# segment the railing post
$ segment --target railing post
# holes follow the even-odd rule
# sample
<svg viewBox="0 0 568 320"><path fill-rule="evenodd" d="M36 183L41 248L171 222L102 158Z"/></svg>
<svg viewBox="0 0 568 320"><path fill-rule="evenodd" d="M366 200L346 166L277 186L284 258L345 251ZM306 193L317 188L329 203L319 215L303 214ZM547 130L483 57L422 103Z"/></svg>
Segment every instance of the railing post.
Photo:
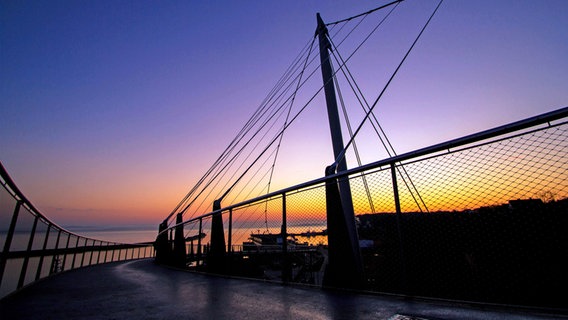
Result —
<svg viewBox="0 0 568 320"><path fill-rule="evenodd" d="M91 253L89 259L89 266L92 265L92 261L94 253L95 241L94 239L93 241L93 245L92 243L93 250L91 250Z"/></svg>
<svg viewBox="0 0 568 320"><path fill-rule="evenodd" d="M42 266L43 266L44 256L43 252L45 252L47 245L51 227L51 224L48 224L48 226L42 249L42 254L40 255L40 259L38 264L38 268L36 274L35 281L39 280L40 279Z"/></svg>
<svg viewBox="0 0 568 320"><path fill-rule="evenodd" d="M60 260L59 259L59 255L55 255L52 257L52 261L50 269L50 275L55 273L57 272L59 268L59 264ZM58 229L58 232L56 240L55 249L58 249L59 247L60 238L61 234L61 229Z"/></svg>
<svg viewBox="0 0 568 320"><path fill-rule="evenodd" d="M281 228L282 244L282 260L283 264L282 273L282 281L285 283L289 282L291 278L291 270L289 262L287 240L287 227L286 204L286 194L282 194L282 224Z"/></svg>
<svg viewBox="0 0 568 320"><path fill-rule="evenodd" d="M106 263L107 261L108 252L108 248L105 248L105 254L103 263ZM110 244L106 243L105 247L108 247L109 245Z"/></svg>
<svg viewBox="0 0 568 320"><path fill-rule="evenodd" d="M26 256L25 256L17 287L19 289L23 287L27 270L27 268L29 261L29 253L32 249L35 233L37 225L39 218L39 216L35 216L34 222L32 228L26 252Z"/></svg>
<svg viewBox="0 0 568 320"><path fill-rule="evenodd" d="M229 209L229 219L228 234L228 238L227 251L230 253L232 253L233 249L232 251L232 209L233 208Z"/></svg>
<svg viewBox="0 0 568 320"><path fill-rule="evenodd" d="M228 237L227 248L226 269L230 274L232 270L233 255L232 238L232 209L233 208L229 209L229 217L228 228L228 232L227 239Z"/></svg>
<svg viewBox="0 0 568 320"><path fill-rule="evenodd" d="M97 252L97 265L100 264L101 251L102 247L102 241L99 241L99 248Z"/></svg>
<svg viewBox="0 0 568 320"><path fill-rule="evenodd" d="M18 216L20 208L22 204L22 200L18 201L17 200L14 210L4 245L4 246L0 260L0 286L1 286L7 260L7 255L10 249L12 240L14 234Z"/></svg>
<svg viewBox="0 0 568 320"><path fill-rule="evenodd" d="M85 240L83 247L84 245L85 250L82 254L81 260L80 267L83 267L86 253L88 239L86 237Z"/></svg>
<svg viewBox="0 0 568 320"><path fill-rule="evenodd" d="M72 261L71 269L74 269L75 268L75 264L77 252L77 249L79 245L79 241L80 237L78 236L77 235L77 239L75 245L74 249L75 248Z"/></svg>
<svg viewBox="0 0 568 320"><path fill-rule="evenodd" d="M62 264L61 271L64 271L65 269L67 257L68 253L67 252L68 247L69 249L69 244L71 236L71 234L67 233L67 239L65 248L66 250L64 254Z"/></svg>
<svg viewBox="0 0 568 320"><path fill-rule="evenodd" d="M200 218L199 221L198 245L197 248L197 255L196 266L199 266L202 258L202 250L201 246L202 246L201 242L202 226L202 218Z"/></svg>
<svg viewBox="0 0 568 320"><path fill-rule="evenodd" d="M399 244L399 252L401 264L402 280L402 290L405 291L407 290L407 275L405 258L404 253L404 246L402 233L401 228L401 209L398 188L396 173L396 167L394 162L390 164L391 170L393 188L393 192L395 204L396 216L396 221L397 229Z"/></svg>

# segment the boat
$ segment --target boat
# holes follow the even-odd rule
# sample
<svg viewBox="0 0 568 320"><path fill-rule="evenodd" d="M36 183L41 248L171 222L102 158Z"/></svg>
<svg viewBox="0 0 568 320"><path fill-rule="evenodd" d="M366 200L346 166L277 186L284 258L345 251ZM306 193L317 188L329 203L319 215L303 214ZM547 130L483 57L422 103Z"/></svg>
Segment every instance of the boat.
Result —
<svg viewBox="0 0 568 320"><path fill-rule="evenodd" d="M267 233L262 233L251 233L248 241L243 242L243 251L270 252L283 252L283 237L281 232L277 234L266 232ZM292 251L307 250L314 249L306 242L301 244L294 235L287 235L286 239L287 249L288 251Z"/></svg>

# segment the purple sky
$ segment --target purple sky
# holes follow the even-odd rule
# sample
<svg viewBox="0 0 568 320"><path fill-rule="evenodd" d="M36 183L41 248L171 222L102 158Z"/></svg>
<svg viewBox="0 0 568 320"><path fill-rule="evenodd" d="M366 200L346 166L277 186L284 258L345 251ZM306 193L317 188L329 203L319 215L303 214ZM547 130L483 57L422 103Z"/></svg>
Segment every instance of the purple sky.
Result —
<svg viewBox="0 0 568 320"><path fill-rule="evenodd" d="M212 163L254 111L303 46L313 38L318 11L328 23L366 11L389 1L297 1L2 1L0 5L0 160L24 193L45 214L61 225L120 224L159 224ZM398 153L422 147L550 111L568 105L568 2L564 0L532 1L480 1L446 0L375 111ZM381 32L369 41L350 66L369 101L373 100L438 1L414 1L402 3ZM325 166L333 162L324 106L320 104L307 111L284 139L283 184L296 183L322 176ZM387 157L371 138L360 143L369 150L363 157L365 163Z"/></svg>

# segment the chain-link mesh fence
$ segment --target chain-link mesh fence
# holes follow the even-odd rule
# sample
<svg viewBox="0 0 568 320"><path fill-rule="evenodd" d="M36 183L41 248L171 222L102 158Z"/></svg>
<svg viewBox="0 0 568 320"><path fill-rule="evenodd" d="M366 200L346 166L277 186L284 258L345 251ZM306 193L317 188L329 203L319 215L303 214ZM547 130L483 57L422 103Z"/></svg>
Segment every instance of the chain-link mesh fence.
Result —
<svg viewBox="0 0 568 320"><path fill-rule="evenodd" d="M556 294L568 284L566 275L568 247L567 236L568 182L568 125L559 125L452 151L422 160L397 165L396 173L401 211L399 215L393 210L381 209L377 212L359 215L359 236L362 241L370 240L368 246L362 248L369 288L373 290L453 299L559 307L566 306L564 298ZM389 169L367 175L371 190L377 190L387 183L385 176L390 175ZM360 197L359 205L364 206L367 200ZM387 202L394 203L391 190Z"/></svg>
<svg viewBox="0 0 568 320"><path fill-rule="evenodd" d="M559 116L550 120L537 119L530 126L525 123L514 129L508 127L462 138L427 150L389 159L348 171L360 253L363 261L363 288L372 291L460 300L566 308L565 298L557 293L568 285L565 272L568 268L567 214L568 202L568 124ZM324 178L222 209L227 257L224 261L223 273L278 281L322 285L329 257L327 219L326 182ZM186 222L186 235L202 233L202 252L207 253L211 214ZM208 262L205 254L198 258L194 255L189 265L200 266L206 271ZM197 224L203 225L199 232L195 231Z"/></svg>

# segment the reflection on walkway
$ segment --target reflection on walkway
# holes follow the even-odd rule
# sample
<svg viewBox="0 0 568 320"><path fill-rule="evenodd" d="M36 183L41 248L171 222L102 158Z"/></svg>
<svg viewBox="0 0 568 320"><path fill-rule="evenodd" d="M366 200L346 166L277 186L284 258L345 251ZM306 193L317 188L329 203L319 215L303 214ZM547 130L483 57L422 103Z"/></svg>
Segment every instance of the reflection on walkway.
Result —
<svg viewBox="0 0 568 320"><path fill-rule="evenodd" d="M511 311L483 310L453 305L440 305L396 298L323 290L315 288L287 286L257 281L210 276L163 267L155 264L152 258L134 261L110 263L67 272L42 281L0 301L0 319L36 319L40 314L43 318L56 319L165 319L172 318L217 319L402 319L400 315L410 315L426 319L484 319L498 317L502 319L553 319L542 315L530 316L527 312L517 313Z"/></svg>

